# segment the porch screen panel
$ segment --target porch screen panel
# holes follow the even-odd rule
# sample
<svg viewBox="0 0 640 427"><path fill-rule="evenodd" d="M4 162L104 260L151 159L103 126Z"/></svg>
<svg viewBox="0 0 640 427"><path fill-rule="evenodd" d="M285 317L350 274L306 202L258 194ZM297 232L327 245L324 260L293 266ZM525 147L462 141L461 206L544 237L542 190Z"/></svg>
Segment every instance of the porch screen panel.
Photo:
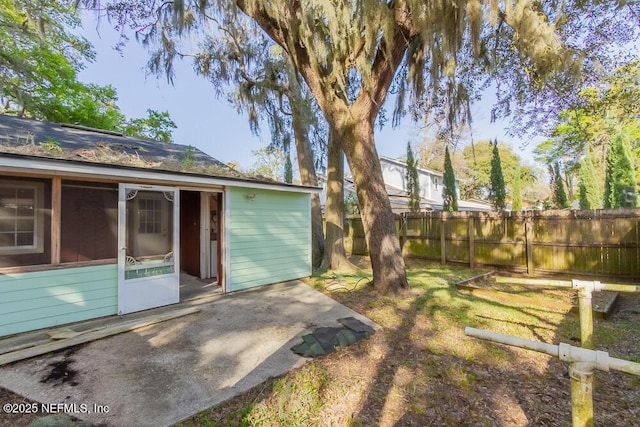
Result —
<svg viewBox="0 0 640 427"><path fill-rule="evenodd" d="M117 259L118 201L118 189L117 184L84 182L63 180L62 184L61 211L61 262L73 262L112 259Z"/></svg>
<svg viewBox="0 0 640 427"><path fill-rule="evenodd" d="M175 273L174 255L173 222L173 193L169 192L138 190L129 190L127 194L126 209L127 233L125 279L134 279Z"/></svg>

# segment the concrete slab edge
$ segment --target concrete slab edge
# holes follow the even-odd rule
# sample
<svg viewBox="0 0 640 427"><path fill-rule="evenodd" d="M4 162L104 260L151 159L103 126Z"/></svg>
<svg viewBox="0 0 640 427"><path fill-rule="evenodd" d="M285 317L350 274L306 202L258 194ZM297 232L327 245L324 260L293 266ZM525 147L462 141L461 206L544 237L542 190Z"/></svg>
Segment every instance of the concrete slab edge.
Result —
<svg viewBox="0 0 640 427"><path fill-rule="evenodd" d="M202 310L196 307L191 307L160 314L154 315L94 330L87 331L87 332L72 338L55 341L0 355L0 366L52 352L81 344L115 335L158 323L192 314L198 313Z"/></svg>

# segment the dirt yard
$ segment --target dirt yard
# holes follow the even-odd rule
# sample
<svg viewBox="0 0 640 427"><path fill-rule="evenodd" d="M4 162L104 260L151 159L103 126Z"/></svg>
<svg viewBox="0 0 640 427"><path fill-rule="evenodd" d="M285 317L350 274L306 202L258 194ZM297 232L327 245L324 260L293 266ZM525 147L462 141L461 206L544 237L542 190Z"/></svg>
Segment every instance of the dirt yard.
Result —
<svg viewBox="0 0 640 427"><path fill-rule="evenodd" d="M283 377L273 379L245 394L187 420L184 426L275 425L368 426L415 426L438 425L463 426L571 426L570 386L567 365L555 358L530 351L490 343L465 336L463 330L467 326L556 344L560 342L579 345L579 321L576 315L503 305L456 292L454 283L480 272L410 261L411 292L399 299L377 297L368 287L351 290L357 283L364 284L363 275L323 276L312 278L310 285L323 289L334 298L385 327L369 339L312 361L301 368ZM597 390L594 398L595 426L640 426L640 378L616 372L596 372ZM595 340L599 349L608 351L612 356L640 362L640 295L623 295L611 320L595 320ZM572 301L575 296L552 291L548 298Z"/></svg>
<svg viewBox="0 0 640 427"><path fill-rule="evenodd" d="M384 328L368 339L312 361L282 377L274 378L244 394L186 420L183 425L210 426L254 425L259 426L414 426L438 425L463 426L571 426L570 390L567 364L554 358L530 351L490 343L465 336L463 327L468 326L555 344L563 342L579 346L579 320L575 315L501 304L456 291L454 283L483 272L409 261L409 273L412 290L399 298L378 297L366 284L371 273L314 276L308 283L378 323ZM595 426L640 426L640 378L616 372L596 372ZM640 295L621 295L614 315L609 320L594 320L596 348L609 352L611 356L640 363ZM8 415L0 412L0 426L28 425L36 415ZM0 402L29 403L24 398L0 389ZM555 291L547 297L569 301L575 300L572 294L560 295ZM57 381L73 375L60 366Z"/></svg>

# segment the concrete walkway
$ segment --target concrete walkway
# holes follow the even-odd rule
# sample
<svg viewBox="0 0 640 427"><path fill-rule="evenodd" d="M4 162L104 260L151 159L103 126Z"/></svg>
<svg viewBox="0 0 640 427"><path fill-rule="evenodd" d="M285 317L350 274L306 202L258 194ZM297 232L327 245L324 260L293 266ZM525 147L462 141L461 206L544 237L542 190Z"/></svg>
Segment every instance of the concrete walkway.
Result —
<svg viewBox="0 0 640 427"><path fill-rule="evenodd" d="M72 410L71 414L90 423L114 426L160 426L173 424L259 384L271 377L283 374L308 360L294 354L289 348L299 342L301 336L320 326L339 326L335 319L352 316L376 328L374 323L304 284L296 281L226 296L198 305L201 312L89 343L81 347L31 359L0 368L0 386L34 400L47 404L62 403ZM61 366L66 374L60 375Z"/></svg>

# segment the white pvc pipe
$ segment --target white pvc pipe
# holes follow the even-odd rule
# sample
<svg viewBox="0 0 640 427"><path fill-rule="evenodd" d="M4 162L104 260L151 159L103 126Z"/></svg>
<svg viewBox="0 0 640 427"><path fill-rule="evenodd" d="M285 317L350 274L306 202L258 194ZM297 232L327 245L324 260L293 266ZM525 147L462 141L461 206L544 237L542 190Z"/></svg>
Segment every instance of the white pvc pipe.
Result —
<svg viewBox="0 0 640 427"><path fill-rule="evenodd" d="M550 286L568 288L573 288L577 289L575 282L586 283L593 283L588 281L572 281L558 280L536 279L529 278L509 277L496 276L495 279L496 283L527 285ZM604 283L600 284L598 281L599 288L593 290L601 290L623 292L640 292L640 286L632 284L608 284Z"/></svg>
<svg viewBox="0 0 640 427"><path fill-rule="evenodd" d="M629 361L621 359L613 358L609 358L609 369L615 370L619 371L638 376L640 376L640 363L636 363Z"/></svg>
<svg viewBox="0 0 640 427"><path fill-rule="evenodd" d="M603 284L603 290L607 291L626 292L640 292L640 286L633 285L617 284Z"/></svg>
<svg viewBox="0 0 640 427"><path fill-rule="evenodd" d="M607 352L591 350L586 348L576 347L563 343L559 345L554 345L525 339L478 329L466 327L465 334L474 337L494 342L536 351L558 357L562 360L571 363L587 363L593 365L592 369L596 369L604 371L615 370L631 374L640 376L640 363L609 357Z"/></svg>
<svg viewBox="0 0 640 427"><path fill-rule="evenodd" d="M465 334L474 337L499 343L528 349L558 357L559 353L559 346L536 341L534 341L516 337L468 327L465 327Z"/></svg>

